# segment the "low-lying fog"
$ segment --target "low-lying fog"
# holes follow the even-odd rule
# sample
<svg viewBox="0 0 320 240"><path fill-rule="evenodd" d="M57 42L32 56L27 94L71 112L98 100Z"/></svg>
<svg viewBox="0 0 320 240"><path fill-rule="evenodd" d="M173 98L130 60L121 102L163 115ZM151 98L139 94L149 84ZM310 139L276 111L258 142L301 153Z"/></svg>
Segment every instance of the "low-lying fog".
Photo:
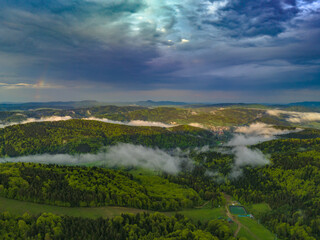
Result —
<svg viewBox="0 0 320 240"><path fill-rule="evenodd" d="M127 121L129 122L116 121L105 118L99 118L91 117L89 118L82 118L82 120L90 120L99 121L107 123L118 124L132 126L144 126L159 127L168 128L173 127L178 125L166 124L167 123L149 121L137 120ZM27 119L20 122L15 122L5 123L7 124L0 123L0 128L2 128L14 125L21 124L25 124L33 122L47 122L64 121L72 119L74 119L70 116L53 116L49 117L43 117L38 119L34 118L27 118Z"/></svg>

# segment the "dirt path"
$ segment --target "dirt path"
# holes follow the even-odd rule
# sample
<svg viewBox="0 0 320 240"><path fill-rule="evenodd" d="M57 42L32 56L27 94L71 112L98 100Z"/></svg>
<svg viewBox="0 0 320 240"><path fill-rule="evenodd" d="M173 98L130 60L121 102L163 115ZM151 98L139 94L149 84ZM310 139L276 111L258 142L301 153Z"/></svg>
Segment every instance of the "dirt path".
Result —
<svg viewBox="0 0 320 240"><path fill-rule="evenodd" d="M210 200L206 202L202 205L194 208L199 208L197 209L202 208L208 204L209 204Z"/></svg>
<svg viewBox="0 0 320 240"><path fill-rule="evenodd" d="M241 224L241 222L239 222L237 218L233 216L229 210L229 208L228 206L232 204L232 200L231 196L224 193L224 196L226 200L226 204L225 207L227 215L230 219L236 223L238 227L234 233L234 237L236 238L241 228L242 227L248 231L255 239L260 240L260 238L253 233L249 228Z"/></svg>
<svg viewBox="0 0 320 240"><path fill-rule="evenodd" d="M233 216L230 212L228 208L228 205L225 206L225 207L227 214L228 217L234 221L237 225L238 226L235 232L234 233L234 237L238 237L237 236L242 226L242 224L234 217Z"/></svg>
<svg viewBox="0 0 320 240"><path fill-rule="evenodd" d="M229 210L229 207L228 206L232 204L231 196L226 194L225 192L224 195L224 196L226 200L226 204L225 207L227 215L232 221L236 223L238 227L237 228L235 232L234 233L234 237L236 238L242 226L242 224L233 216Z"/></svg>

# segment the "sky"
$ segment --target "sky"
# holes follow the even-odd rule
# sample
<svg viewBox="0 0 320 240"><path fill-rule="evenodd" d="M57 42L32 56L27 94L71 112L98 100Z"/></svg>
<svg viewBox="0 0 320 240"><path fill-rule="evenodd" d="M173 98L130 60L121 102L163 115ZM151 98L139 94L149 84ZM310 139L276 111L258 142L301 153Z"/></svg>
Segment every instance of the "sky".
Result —
<svg viewBox="0 0 320 240"><path fill-rule="evenodd" d="M258 102L281 103L303 101L320 101L320 0L72 0L0 0L0 102L54 101L81 100L86 99L104 101L164 100L198 102Z"/></svg>

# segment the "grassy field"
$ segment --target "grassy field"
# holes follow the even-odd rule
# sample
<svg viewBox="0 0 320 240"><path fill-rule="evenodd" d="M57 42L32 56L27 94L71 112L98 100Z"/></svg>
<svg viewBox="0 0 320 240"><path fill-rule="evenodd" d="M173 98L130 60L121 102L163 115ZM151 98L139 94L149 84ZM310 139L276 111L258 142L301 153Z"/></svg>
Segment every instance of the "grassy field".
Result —
<svg viewBox="0 0 320 240"><path fill-rule="evenodd" d="M152 212L150 211L131 208L117 207L106 207L84 208L76 207L78 208L70 208L47 205L21 201L0 197L0 211L7 211L14 215L21 215L26 212L35 215L45 212L50 212L59 215L65 215L77 217L97 218L101 217L110 218L121 215L123 213L132 213L134 214L144 212ZM258 239L254 237L259 236L258 240L273 240L274 238L272 233L256 221L249 218L237 218L243 225L238 235L240 237L245 237L249 240ZM218 208L187 209L176 212L165 212L166 215L171 216L179 213L193 220L198 221L198 220L203 222L219 218L220 217L226 218L226 215L224 207ZM266 208L264 204L256 204L251 206L251 209L258 209L255 211L261 211ZM236 225L234 224L233 229L236 230ZM245 227L249 229L248 231Z"/></svg>
<svg viewBox="0 0 320 240"><path fill-rule="evenodd" d="M133 213L135 214L141 212L147 212L147 210L143 210L131 208L117 207L107 207L85 208L70 208L54 206L21 201L0 197L0 211L7 211L15 215L21 215L26 212L36 215L45 212L49 212L60 215L65 215L77 217L97 218L102 217L110 218L116 216L120 215L123 213Z"/></svg>
<svg viewBox="0 0 320 240"><path fill-rule="evenodd" d="M257 222L256 220L248 218L238 218L239 222L241 222L241 224L249 229L251 231L249 231L243 227L242 228L239 233L239 236L245 236L250 240L251 239L257 239L254 236L257 236L259 240L274 240L274 235L267 229L262 225ZM246 236L250 235L253 237L250 238Z"/></svg>
<svg viewBox="0 0 320 240"><path fill-rule="evenodd" d="M271 209L269 205L265 203L258 203L260 204L255 204L247 206L248 211L252 214L253 214L255 218L259 218L261 215L270 211L271 211Z"/></svg>
<svg viewBox="0 0 320 240"><path fill-rule="evenodd" d="M196 221L200 220L201 221L207 221L219 218L220 217L226 217L226 214L223 206L219 208L215 208L211 209L210 208L198 209L190 209L186 210L178 211L178 213L182 214L187 217ZM176 213L171 213L174 214Z"/></svg>
<svg viewBox="0 0 320 240"><path fill-rule="evenodd" d="M251 235L246 229L242 227L239 232L237 236L238 237L244 237L248 240L257 240L255 236Z"/></svg>
<svg viewBox="0 0 320 240"><path fill-rule="evenodd" d="M108 206L106 207L96 207L92 208L80 207L73 208L63 207L27 202L0 197L0 211L7 211L15 215L21 215L27 212L31 214L36 215L45 212L49 212L60 215L65 215L77 217L97 218L102 217L109 218L120 215L123 213L132 213L134 214L144 212L151 212L153 211L142 210L133 208L115 207ZM225 212L223 206L222 208L206 209L189 209L176 212L165 212L166 215L172 216L178 213L182 214L191 219L198 221L205 221L215 219L219 217L226 217Z"/></svg>
<svg viewBox="0 0 320 240"><path fill-rule="evenodd" d="M244 237L248 239L249 240L272 240L274 239L274 235L267 229L262 225L257 222L256 220L246 217L237 217L237 218L242 225L242 226L237 236L240 237ZM268 204L264 203L259 203L261 204L254 204L250 205L245 208L241 206L229 206L230 212L235 215L240 215L238 214L244 215L246 210L254 215L256 219L264 213L265 213L271 210L271 209ZM231 225L233 226L231 226L234 231L236 230L236 226Z"/></svg>

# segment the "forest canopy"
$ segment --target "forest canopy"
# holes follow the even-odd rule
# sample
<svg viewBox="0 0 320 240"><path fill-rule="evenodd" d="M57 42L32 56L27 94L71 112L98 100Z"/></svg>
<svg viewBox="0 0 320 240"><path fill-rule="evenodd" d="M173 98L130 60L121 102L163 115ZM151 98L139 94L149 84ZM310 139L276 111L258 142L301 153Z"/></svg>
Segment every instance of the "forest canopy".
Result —
<svg viewBox="0 0 320 240"><path fill-rule="evenodd" d="M63 153L67 153L71 154L78 153L96 153L104 146L114 145L118 143L129 143L152 147L168 149L177 148L186 148L217 144L218 136L209 131L191 126L179 126L170 128L152 127L139 127L105 123L97 121L81 120L67 120L69 121L49 122L41 122L16 125L0 129L0 156L7 156L11 157L25 155L30 155L48 153L52 154Z"/></svg>

